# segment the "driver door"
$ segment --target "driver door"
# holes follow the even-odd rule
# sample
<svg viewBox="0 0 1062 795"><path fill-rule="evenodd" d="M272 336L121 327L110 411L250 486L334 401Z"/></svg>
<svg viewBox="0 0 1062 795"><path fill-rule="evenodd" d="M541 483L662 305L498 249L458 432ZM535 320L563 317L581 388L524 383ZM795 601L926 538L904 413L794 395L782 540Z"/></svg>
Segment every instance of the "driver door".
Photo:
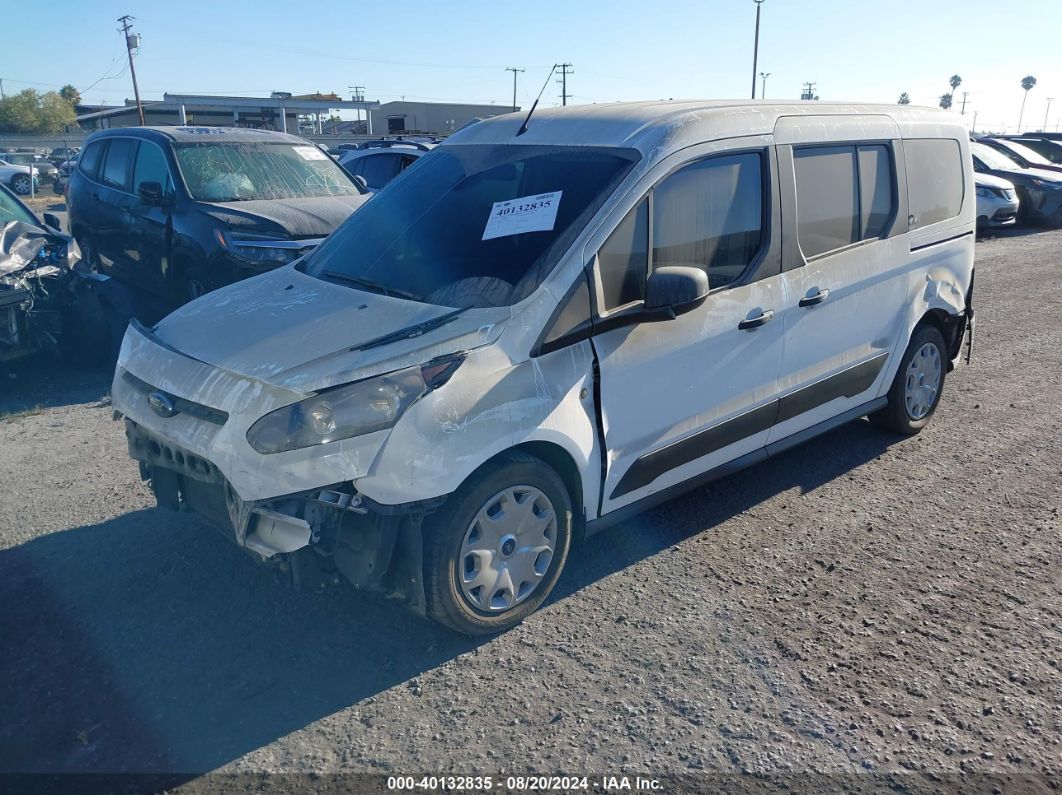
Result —
<svg viewBox="0 0 1062 795"><path fill-rule="evenodd" d="M604 226L610 229L594 255L597 316L593 341L600 368L600 407L606 454L606 467L601 509L603 515L741 457L761 454L776 414L780 380L782 323L774 318L785 302L781 280L774 152L769 135L695 147L664 161L635 192L634 206L621 204ZM671 320L627 322L625 318L637 316L648 274L656 267L695 266L707 271L711 291L701 305Z"/></svg>

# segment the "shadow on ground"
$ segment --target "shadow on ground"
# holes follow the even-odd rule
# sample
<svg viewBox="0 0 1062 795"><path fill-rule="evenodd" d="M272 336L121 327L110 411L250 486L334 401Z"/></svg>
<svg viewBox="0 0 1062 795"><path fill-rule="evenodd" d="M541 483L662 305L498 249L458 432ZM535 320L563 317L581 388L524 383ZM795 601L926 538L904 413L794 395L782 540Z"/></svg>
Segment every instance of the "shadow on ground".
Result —
<svg viewBox="0 0 1062 795"><path fill-rule="evenodd" d="M295 593L268 568L254 565L246 554L189 515L142 510L98 524L53 533L0 553L0 696L4 718L0 730L0 772L178 772L193 778L486 643L457 636L404 611L400 606L338 586L320 594ZM603 533L574 553L552 601L571 597L587 585L794 487L807 492L880 455L896 438L882 435L863 422L850 425L745 473L731 477Z"/></svg>
<svg viewBox="0 0 1062 795"><path fill-rule="evenodd" d="M57 356L46 352L42 352L26 359L6 364L0 362L0 420L5 415L39 409L94 402L106 397L109 393L113 370L101 367L93 369L72 367L61 362Z"/></svg>

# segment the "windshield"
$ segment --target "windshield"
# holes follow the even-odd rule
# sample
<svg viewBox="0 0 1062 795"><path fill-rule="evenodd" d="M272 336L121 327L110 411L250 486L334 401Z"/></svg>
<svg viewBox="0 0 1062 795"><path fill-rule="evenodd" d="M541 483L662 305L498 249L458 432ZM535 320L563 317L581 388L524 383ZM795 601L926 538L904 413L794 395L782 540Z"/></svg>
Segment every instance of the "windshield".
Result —
<svg viewBox="0 0 1062 795"><path fill-rule="evenodd" d="M320 149L309 143L302 145L286 143L270 144L194 143L175 145L176 157L189 192L193 199L216 202L358 195L359 191L349 177Z"/></svg>
<svg viewBox="0 0 1062 795"><path fill-rule="evenodd" d="M531 145L483 145L446 145L418 159L417 167L406 171L357 212L306 259L305 268L311 275L420 301L461 308L510 305L529 295L553 268L557 260L638 159L636 151L626 149Z"/></svg>
<svg viewBox="0 0 1062 795"><path fill-rule="evenodd" d="M0 191L0 227L12 221L21 221L35 226L39 226L39 221L25 208L5 191Z"/></svg>
<svg viewBox="0 0 1062 795"><path fill-rule="evenodd" d="M1002 142L1002 145L1019 155L1027 161L1035 165L1052 165L1051 161L1046 158L1037 152L1024 145L1010 141Z"/></svg>
<svg viewBox="0 0 1062 795"><path fill-rule="evenodd" d="M970 146L972 154L980 160L991 169L997 170L1014 171L1021 170L1023 167L1013 159L995 149L984 144L972 142Z"/></svg>

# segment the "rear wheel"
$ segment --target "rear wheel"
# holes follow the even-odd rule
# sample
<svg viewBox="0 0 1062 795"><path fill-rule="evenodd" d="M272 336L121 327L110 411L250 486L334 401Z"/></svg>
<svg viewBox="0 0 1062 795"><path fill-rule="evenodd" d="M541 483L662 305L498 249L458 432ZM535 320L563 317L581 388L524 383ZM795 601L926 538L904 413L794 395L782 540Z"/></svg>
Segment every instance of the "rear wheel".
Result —
<svg viewBox="0 0 1062 795"><path fill-rule="evenodd" d="M887 396L889 405L871 416L871 420L880 427L906 435L916 434L928 424L939 402L943 389L947 365L947 348L941 332L934 326L927 325L917 328L908 346Z"/></svg>
<svg viewBox="0 0 1062 795"><path fill-rule="evenodd" d="M31 193L32 185L32 179L29 175L23 174L16 174L10 182L13 192L21 196L28 195Z"/></svg>
<svg viewBox="0 0 1062 795"><path fill-rule="evenodd" d="M534 611L551 592L565 564L571 540L572 506L568 490L559 475L541 460L527 454L514 452L472 475L425 527L425 588L428 616L460 632L475 635L494 633L513 627Z"/></svg>

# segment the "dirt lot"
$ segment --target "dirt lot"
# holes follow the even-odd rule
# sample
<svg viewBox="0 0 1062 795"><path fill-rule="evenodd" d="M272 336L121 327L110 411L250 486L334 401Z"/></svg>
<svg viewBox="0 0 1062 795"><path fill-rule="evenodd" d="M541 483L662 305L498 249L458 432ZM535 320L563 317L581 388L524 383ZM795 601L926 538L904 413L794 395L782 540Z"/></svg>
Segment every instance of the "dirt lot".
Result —
<svg viewBox="0 0 1062 795"><path fill-rule="evenodd" d="M978 335L973 364L949 376L941 411L927 430L912 440L883 436L862 421L624 524L574 553L558 591L537 615L504 636L478 642L456 637L387 603L339 587L322 594L297 594L192 517L158 512L125 453L123 436L106 403L106 378L68 371L22 370L0 382L0 484L0 771L173 771L192 789L268 789L268 772L689 774L689 789L748 788L765 781L798 789L1049 791L1062 787L1062 551L1058 510L1062 488L1062 231L990 240L978 246ZM217 770L246 778L196 777Z"/></svg>

